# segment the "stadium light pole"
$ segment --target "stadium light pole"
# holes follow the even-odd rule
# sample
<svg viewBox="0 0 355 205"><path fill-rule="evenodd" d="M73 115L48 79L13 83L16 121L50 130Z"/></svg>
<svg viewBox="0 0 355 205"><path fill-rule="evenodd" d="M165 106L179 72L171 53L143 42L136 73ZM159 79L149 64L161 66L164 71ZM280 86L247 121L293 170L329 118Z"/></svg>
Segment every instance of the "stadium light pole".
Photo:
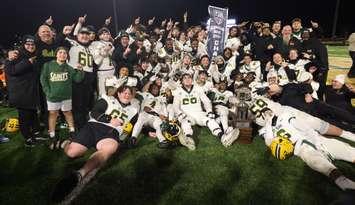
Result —
<svg viewBox="0 0 355 205"><path fill-rule="evenodd" d="M113 9L114 15L115 29L116 34L117 36L119 31L118 30L118 23L117 8L117 4L116 0L113 0Z"/></svg>
<svg viewBox="0 0 355 205"><path fill-rule="evenodd" d="M336 6L334 16L333 23L332 34L332 38L335 38L336 29L337 25L339 10L340 0L337 0L336 2Z"/></svg>

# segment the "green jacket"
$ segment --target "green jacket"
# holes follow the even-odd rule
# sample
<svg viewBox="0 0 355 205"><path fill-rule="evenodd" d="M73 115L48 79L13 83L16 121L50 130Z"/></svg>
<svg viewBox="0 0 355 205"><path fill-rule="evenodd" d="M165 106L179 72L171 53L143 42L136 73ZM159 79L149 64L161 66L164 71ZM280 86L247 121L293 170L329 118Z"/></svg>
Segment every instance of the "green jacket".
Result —
<svg viewBox="0 0 355 205"><path fill-rule="evenodd" d="M44 92L48 101L53 102L60 102L60 101L72 99L72 85L73 81L78 82L82 81L84 77L84 72L79 70L74 69L66 63L60 65L54 60L44 64L42 69L40 81Z"/></svg>

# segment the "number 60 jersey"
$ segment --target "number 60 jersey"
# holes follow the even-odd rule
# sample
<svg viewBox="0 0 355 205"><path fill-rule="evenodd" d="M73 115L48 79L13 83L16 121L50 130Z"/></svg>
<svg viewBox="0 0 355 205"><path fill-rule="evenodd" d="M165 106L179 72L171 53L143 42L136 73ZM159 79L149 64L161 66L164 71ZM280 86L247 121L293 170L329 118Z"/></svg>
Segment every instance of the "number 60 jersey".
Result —
<svg viewBox="0 0 355 205"><path fill-rule="evenodd" d="M87 72L93 72L93 57L89 49L89 46L85 46L81 44L74 40L66 38L67 42L68 40L72 46L71 47L69 51L69 60L68 64L74 68L74 69L78 69L78 65L81 65L84 71Z"/></svg>

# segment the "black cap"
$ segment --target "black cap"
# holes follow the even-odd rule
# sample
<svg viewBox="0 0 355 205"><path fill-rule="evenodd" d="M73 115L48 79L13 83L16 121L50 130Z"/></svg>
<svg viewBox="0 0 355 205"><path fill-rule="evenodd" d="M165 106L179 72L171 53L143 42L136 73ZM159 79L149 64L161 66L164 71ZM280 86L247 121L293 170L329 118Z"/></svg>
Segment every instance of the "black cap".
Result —
<svg viewBox="0 0 355 205"><path fill-rule="evenodd" d="M108 28L104 27L100 29L99 28L98 35L99 36L104 33L110 33L110 30Z"/></svg>
<svg viewBox="0 0 355 205"><path fill-rule="evenodd" d="M34 36L30 35L25 35L23 38L23 44L28 43L34 43L35 41L35 40Z"/></svg>
<svg viewBox="0 0 355 205"><path fill-rule="evenodd" d="M78 33L83 33L90 34L90 30L86 27L82 27L79 31Z"/></svg>
<svg viewBox="0 0 355 205"><path fill-rule="evenodd" d="M129 38L129 34L127 32L123 31L120 33L120 38L127 37Z"/></svg>
<svg viewBox="0 0 355 205"><path fill-rule="evenodd" d="M96 33L96 30L94 26L93 25L89 25L87 26L86 26L90 33Z"/></svg>

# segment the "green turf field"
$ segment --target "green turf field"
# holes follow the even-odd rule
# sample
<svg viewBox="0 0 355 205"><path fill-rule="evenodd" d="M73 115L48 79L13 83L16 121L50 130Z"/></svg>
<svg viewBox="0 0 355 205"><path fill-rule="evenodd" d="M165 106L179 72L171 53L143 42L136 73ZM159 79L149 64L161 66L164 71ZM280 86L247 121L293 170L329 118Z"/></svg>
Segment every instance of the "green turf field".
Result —
<svg viewBox="0 0 355 205"><path fill-rule="evenodd" d="M139 205L148 204L154 205L161 204L227 204L328 204L339 196L342 192L324 176L311 170L299 159L295 157L285 161L279 161L272 157L261 139L255 138L253 143L249 145L236 144L226 150L206 129L195 128L195 132L198 150L190 151L182 147L172 150L161 150L156 147L156 141L147 137L143 137L137 149L131 150L121 150L96 176L72 204L135 204ZM89 155L80 159L72 160L67 159L61 151L49 151L46 146L38 146L32 149L26 149L23 145L23 138L18 134L10 136L11 142L4 144L0 144L0 204L32 204L36 205L49 204L49 195L56 181L65 173L73 169L78 169ZM335 163L350 179L355 180L355 165L342 162ZM12 109L6 108L0 108L0 120L17 114ZM342 48L333 52L342 55L346 55L346 49Z"/></svg>

